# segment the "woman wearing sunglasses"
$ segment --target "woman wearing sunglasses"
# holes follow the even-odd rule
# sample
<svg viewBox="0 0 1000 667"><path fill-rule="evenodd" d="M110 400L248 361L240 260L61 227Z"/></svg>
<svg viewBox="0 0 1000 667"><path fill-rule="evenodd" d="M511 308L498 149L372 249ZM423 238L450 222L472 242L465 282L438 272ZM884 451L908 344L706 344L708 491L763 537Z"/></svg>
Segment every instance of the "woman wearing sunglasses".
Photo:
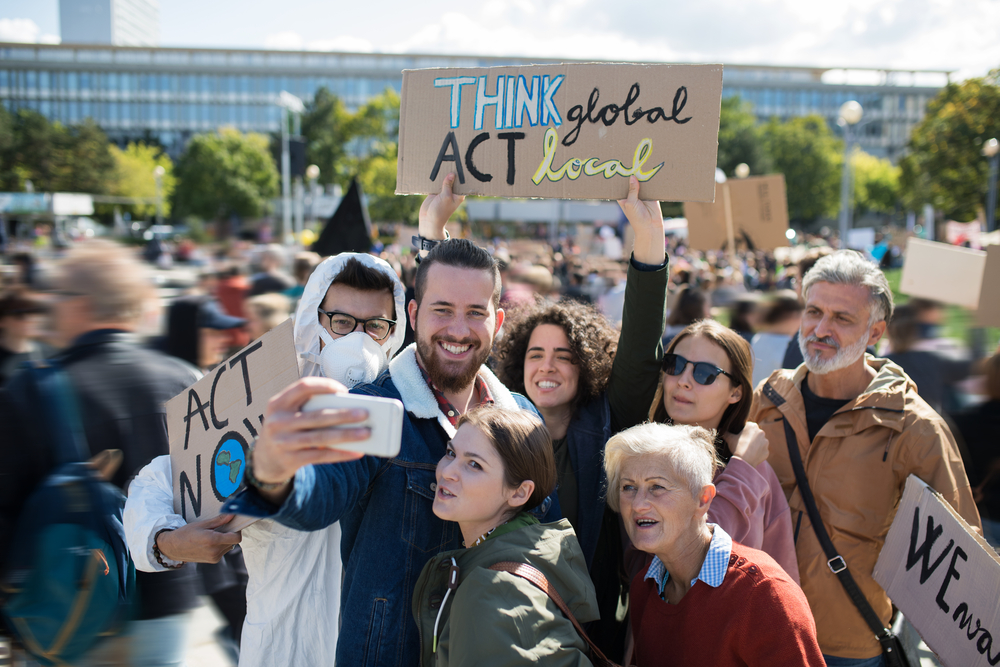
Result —
<svg viewBox="0 0 1000 667"><path fill-rule="evenodd" d="M789 507L776 475L767 461L768 445L764 434L755 424L746 422L753 396L752 378L753 358L750 346L740 335L712 320L701 320L685 328L671 342L664 356L661 379L649 412L650 421L703 427L716 431L716 451L725 466L713 477L718 495L708 511L708 521L720 525L736 542L768 553L797 583L799 579Z"/></svg>

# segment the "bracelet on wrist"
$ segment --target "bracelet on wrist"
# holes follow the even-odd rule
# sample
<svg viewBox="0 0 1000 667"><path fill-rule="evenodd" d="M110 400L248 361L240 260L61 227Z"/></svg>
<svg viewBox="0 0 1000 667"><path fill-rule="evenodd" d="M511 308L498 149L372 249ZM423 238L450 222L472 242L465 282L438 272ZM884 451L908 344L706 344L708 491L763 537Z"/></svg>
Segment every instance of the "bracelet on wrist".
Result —
<svg viewBox="0 0 1000 667"><path fill-rule="evenodd" d="M169 569L178 569L184 565L184 562L178 562L178 564L170 564L165 561L162 553L158 546L157 542L160 535L165 532L170 532L176 529L171 528L165 528L158 531L154 536L152 549L155 559L160 566Z"/></svg>
<svg viewBox="0 0 1000 667"><path fill-rule="evenodd" d="M424 237L421 235L412 236L413 247L418 253L423 250L429 251L439 244L442 240L437 239L431 239ZM444 230L445 237L443 240L449 240L451 238L448 231Z"/></svg>
<svg viewBox="0 0 1000 667"><path fill-rule="evenodd" d="M262 491L274 491L284 486L290 480L285 480L280 482L270 483L259 480L254 474L253 455L255 448L251 447L248 453L244 476L244 481L250 486Z"/></svg>

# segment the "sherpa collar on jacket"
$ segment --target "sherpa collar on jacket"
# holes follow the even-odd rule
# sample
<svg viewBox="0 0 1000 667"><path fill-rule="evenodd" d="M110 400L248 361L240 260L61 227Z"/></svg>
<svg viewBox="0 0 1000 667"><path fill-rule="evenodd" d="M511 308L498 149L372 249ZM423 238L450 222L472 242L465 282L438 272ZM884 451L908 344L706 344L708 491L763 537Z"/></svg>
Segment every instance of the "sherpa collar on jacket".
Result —
<svg viewBox="0 0 1000 667"><path fill-rule="evenodd" d="M454 436L456 432L446 415L442 413L431 389L423 377L416 359L416 344L413 343L398 354L389 364L389 373L407 411L417 418L424 419L436 419L449 436ZM479 375L486 383L497 407L514 410L521 409L511 393L484 364L479 371Z"/></svg>

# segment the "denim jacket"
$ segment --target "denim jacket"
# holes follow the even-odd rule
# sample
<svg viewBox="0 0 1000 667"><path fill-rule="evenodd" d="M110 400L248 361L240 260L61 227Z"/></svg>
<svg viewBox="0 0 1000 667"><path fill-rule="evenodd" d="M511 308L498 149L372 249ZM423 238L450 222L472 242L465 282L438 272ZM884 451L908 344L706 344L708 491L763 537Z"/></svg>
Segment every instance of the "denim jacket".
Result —
<svg viewBox="0 0 1000 667"><path fill-rule="evenodd" d="M252 489L240 492L224 506L223 512L273 518L287 526L302 530L316 530L341 521L344 580L341 604L341 629L337 652L338 665L390 667L419 664L419 633L410 611L416 581L425 563L439 552L461 548L463 539L457 524L438 519L431 510L436 490L435 468L455 430L439 408L416 363L414 344L394 358L388 370L372 384L356 386L351 393L402 399L405 411L400 455L388 460L369 456L349 463L304 467L297 472L292 493L279 509L264 500ZM507 390L485 366L480 370L498 407L535 410L528 400ZM542 521L556 521L561 515L554 492L543 504L538 518Z"/></svg>

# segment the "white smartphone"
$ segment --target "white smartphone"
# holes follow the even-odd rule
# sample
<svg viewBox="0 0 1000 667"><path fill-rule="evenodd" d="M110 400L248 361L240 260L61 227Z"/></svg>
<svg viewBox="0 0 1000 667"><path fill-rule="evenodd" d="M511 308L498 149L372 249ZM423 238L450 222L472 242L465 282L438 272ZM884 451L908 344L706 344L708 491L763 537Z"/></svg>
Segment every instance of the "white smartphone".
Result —
<svg viewBox="0 0 1000 667"><path fill-rule="evenodd" d="M362 422L350 423L336 428L371 428L371 436L367 440L350 442L331 447L386 458L396 457L400 451L404 410L403 405L399 400L394 399L353 394L323 394L312 397L303 407L303 411L311 411L321 409L349 409L360 408L368 411L368 418Z"/></svg>

